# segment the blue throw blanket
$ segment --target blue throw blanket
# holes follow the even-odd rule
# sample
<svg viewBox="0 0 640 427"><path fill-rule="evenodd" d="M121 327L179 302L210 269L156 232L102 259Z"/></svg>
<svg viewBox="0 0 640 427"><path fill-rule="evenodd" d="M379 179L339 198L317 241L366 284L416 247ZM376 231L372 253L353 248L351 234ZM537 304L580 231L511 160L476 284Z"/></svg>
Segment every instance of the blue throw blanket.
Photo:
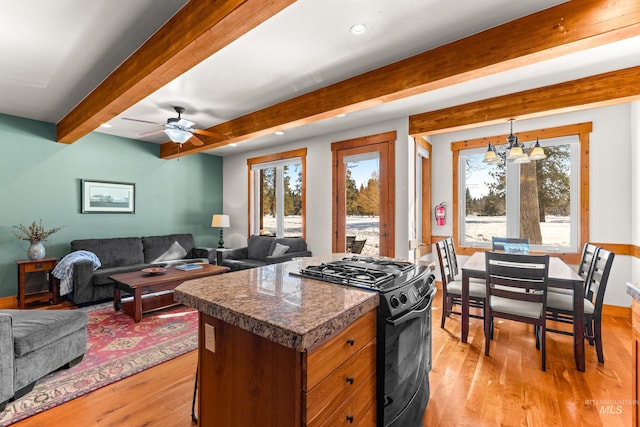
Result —
<svg viewBox="0 0 640 427"><path fill-rule="evenodd" d="M93 264L93 270L98 269L101 265L100 261L94 253L88 251L80 250L71 253L65 256L56 266L52 272L53 275L60 280L60 296L71 293L73 290L73 263L80 261L91 261Z"/></svg>

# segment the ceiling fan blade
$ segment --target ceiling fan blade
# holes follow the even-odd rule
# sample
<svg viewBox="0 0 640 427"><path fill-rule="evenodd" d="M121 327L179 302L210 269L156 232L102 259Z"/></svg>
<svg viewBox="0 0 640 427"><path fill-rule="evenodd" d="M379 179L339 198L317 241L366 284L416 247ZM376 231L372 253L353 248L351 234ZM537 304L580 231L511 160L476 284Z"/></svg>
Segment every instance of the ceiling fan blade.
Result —
<svg viewBox="0 0 640 427"><path fill-rule="evenodd" d="M204 145L204 142L198 138L194 135L193 134L189 141L192 145L196 146L200 146Z"/></svg>
<svg viewBox="0 0 640 427"><path fill-rule="evenodd" d="M143 133L139 134L140 137L143 137L150 136L162 133L164 133L164 130L160 129L158 130L156 130Z"/></svg>
<svg viewBox="0 0 640 427"><path fill-rule="evenodd" d="M153 124L160 125L164 126L166 124L162 123L161 123L149 121L137 119L127 118L121 118L124 120L139 122Z"/></svg>
<svg viewBox="0 0 640 427"><path fill-rule="evenodd" d="M226 135L219 133L198 129L194 129L194 133L217 138L229 139L230 138Z"/></svg>

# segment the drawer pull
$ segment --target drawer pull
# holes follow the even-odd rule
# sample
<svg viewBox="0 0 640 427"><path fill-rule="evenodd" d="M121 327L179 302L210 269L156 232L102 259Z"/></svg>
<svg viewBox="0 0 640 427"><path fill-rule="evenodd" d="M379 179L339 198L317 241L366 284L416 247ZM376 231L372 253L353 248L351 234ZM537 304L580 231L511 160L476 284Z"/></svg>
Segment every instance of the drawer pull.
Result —
<svg viewBox="0 0 640 427"><path fill-rule="evenodd" d="M40 269L42 269L42 264L40 263L36 264L35 263L35 268Z"/></svg>
<svg viewBox="0 0 640 427"><path fill-rule="evenodd" d="M355 339L353 338L349 338L351 339L347 339L347 341L346 341L349 345L354 346L355 343Z"/></svg>
<svg viewBox="0 0 640 427"><path fill-rule="evenodd" d="M349 423L353 423L354 421L354 416L350 415L347 415L346 418L347 421L349 421Z"/></svg>
<svg viewBox="0 0 640 427"><path fill-rule="evenodd" d="M355 379L354 377L346 377L346 382L350 383L348 384L353 384Z"/></svg>

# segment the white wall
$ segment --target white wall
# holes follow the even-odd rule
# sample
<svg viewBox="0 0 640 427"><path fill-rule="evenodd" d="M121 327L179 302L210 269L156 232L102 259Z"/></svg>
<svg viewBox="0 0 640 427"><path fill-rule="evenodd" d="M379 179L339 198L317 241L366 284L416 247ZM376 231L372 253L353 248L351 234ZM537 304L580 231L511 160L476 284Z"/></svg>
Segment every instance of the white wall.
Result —
<svg viewBox="0 0 640 427"><path fill-rule="evenodd" d="M636 212L632 217L632 202L640 197L633 197L632 170L632 145L637 145L638 132L636 127L635 144L632 144L631 103L615 106L563 114L536 119L518 121L514 122L514 133L530 130L587 122L593 122L593 129L590 135L590 214L589 241L600 243L631 244L632 223L640 224ZM452 234L450 208L452 204L452 153L450 149L450 142L508 133L508 122L503 125L491 126L441 135L432 136L431 140L433 147L433 204L445 200L449 209L447 213L447 224L441 228L434 225L433 234L443 236ZM631 256L616 256L605 296L605 303L610 305L629 306L632 299L626 294L626 282L631 280ZM634 105L637 127L638 106ZM637 195L640 188L639 184L635 189ZM640 154L635 154L640 163Z"/></svg>
<svg viewBox="0 0 640 427"><path fill-rule="evenodd" d="M247 217L247 158L307 147L307 240L310 250L317 255L330 254L332 245L331 142L396 130L397 134L395 187L396 191L396 257L409 258L408 241L413 235L414 211L413 183L414 169L413 142L408 140L408 118L402 118L372 125L334 133L242 154L225 157L223 162L224 212L231 216L231 228L225 231L225 241L228 247L239 247L245 245L248 232ZM640 173L632 169L632 164L640 164L640 102L514 122L514 132L588 122L593 122L593 130L590 136L590 241L598 243L640 245ZM452 161L450 142L508 133L508 123L429 137L433 146L432 177L433 186L432 197L433 205L445 200L448 208L446 225L439 227L434 224L432 234L440 236L451 235L452 177ZM629 281L640 282L640 261L628 256L616 255L605 297L605 304L629 307L631 299L626 293L625 284Z"/></svg>
<svg viewBox="0 0 640 427"><path fill-rule="evenodd" d="M631 239L630 243L635 246L640 246L640 171L638 167L632 168L631 181L632 190L631 197L631 222ZM640 101L630 104L630 127L631 149L631 161L632 165L640 165ZM633 257L632 262L631 283L640 284L640 259Z"/></svg>
<svg viewBox="0 0 640 427"><path fill-rule="evenodd" d="M307 148L306 217L306 239L309 249L316 255L330 254L332 250L332 164L331 143L354 138L391 131L397 131L395 158L395 208L396 215L395 228L396 238L395 251L396 257L404 258L408 257L409 218L407 214L410 187L408 183L409 177L413 177L413 171L407 171L407 167L412 164L408 158L408 118L402 118L303 140L236 155L223 158L223 169L224 213L231 215L231 227L225 231L225 244L229 247L238 247L245 246L248 233L247 159L300 148Z"/></svg>

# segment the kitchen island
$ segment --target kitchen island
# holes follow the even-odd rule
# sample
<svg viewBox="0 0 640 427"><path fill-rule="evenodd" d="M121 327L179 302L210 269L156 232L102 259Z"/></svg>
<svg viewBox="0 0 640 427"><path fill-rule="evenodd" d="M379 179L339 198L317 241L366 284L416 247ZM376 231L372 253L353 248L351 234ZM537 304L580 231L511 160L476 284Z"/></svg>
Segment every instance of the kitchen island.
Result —
<svg viewBox="0 0 640 427"><path fill-rule="evenodd" d="M326 256L307 258L185 282L175 289L175 301L199 310L199 374L198 415L201 426L269 426L376 425L376 308L379 302L378 293L290 275L305 266L342 258L344 254Z"/></svg>

